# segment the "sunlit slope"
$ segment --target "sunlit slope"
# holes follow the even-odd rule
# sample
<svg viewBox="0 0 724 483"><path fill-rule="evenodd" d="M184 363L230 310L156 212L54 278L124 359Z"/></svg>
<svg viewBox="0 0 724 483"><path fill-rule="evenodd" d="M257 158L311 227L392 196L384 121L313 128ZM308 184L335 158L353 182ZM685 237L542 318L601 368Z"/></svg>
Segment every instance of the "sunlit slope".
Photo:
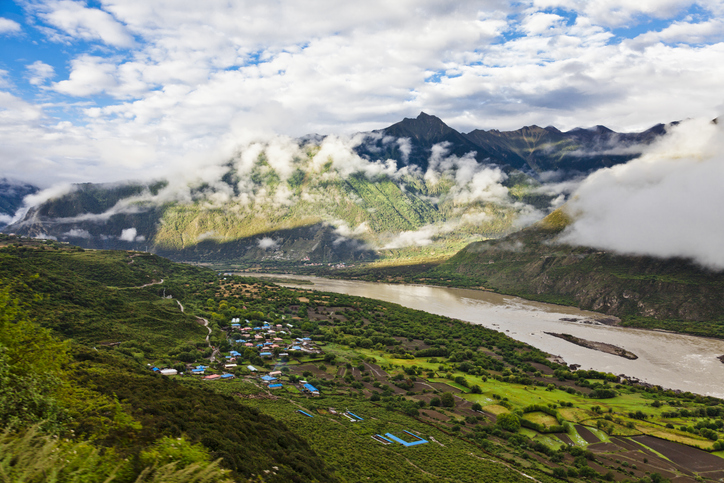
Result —
<svg viewBox="0 0 724 483"><path fill-rule="evenodd" d="M523 200L534 185L531 179L524 175L509 178L509 199L494 202L458 200L452 191L456 184L447 176L431 181L419 176L408 176L398 179L385 175L369 176L358 172L344 177L331 170L320 172L298 170L299 176L280 182L270 166L260 157L256 168L266 176L252 177L249 196L219 195L220 188L196 187L191 200L158 202L156 192L165 184L108 186L83 184L72 192L46 202L29 212L21 224L12 227L14 232L28 235L52 237L90 248L150 248L170 257L200 261L257 260L268 258L283 260L343 261L395 256L395 252L384 251L415 247L450 255L472 240L498 236L512 230ZM233 193L233 181L225 189ZM230 167L231 177L237 176ZM127 231L135 230L130 238Z"/></svg>

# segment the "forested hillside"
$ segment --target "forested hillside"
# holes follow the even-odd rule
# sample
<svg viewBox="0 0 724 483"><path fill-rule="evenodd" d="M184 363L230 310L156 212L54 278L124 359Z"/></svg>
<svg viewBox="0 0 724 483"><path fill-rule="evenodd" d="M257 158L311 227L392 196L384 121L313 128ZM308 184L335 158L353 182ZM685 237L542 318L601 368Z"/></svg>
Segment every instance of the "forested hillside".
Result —
<svg viewBox="0 0 724 483"><path fill-rule="evenodd" d="M492 330L374 300L286 288L248 278L226 277L143 253L91 251L53 242L5 237L0 247L3 281L0 303L0 422L6 431L0 437L0 471L12 481L42 481L50 471L58 482L81 481L423 481L639 481L644 482L712 480L722 469L724 403L720 400L643 385L596 371L572 371L535 349Z"/></svg>

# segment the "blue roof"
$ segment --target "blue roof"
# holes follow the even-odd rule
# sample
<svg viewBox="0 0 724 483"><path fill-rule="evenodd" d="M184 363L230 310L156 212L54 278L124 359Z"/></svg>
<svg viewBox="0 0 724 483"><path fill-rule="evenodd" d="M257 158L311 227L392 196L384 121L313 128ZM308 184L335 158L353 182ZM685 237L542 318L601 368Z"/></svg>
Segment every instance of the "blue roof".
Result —
<svg viewBox="0 0 724 483"><path fill-rule="evenodd" d="M236 377L232 374L225 374L221 375L221 378L232 378Z"/></svg>
<svg viewBox="0 0 724 483"><path fill-rule="evenodd" d="M283 387L283 384L270 384L268 387L271 389L273 389Z"/></svg>
<svg viewBox="0 0 724 483"><path fill-rule="evenodd" d="M293 346L292 349L293 350L302 350L301 347L297 346Z"/></svg>
<svg viewBox="0 0 724 483"><path fill-rule="evenodd" d="M240 324L236 323L230 325L233 327L240 327Z"/></svg>
<svg viewBox="0 0 724 483"><path fill-rule="evenodd" d="M277 378L270 376L266 375L261 377L261 379L265 381L273 381L277 379Z"/></svg>
<svg viewBox="0 0 724 483"><path fill-rule="evenodd" d="M310 384L304 384L303 387L309 391L312 392L319 392L315 387Z"/></svg>
<svg viewBox="0 0 724 483"><path fill-rule="evenodd" d="M410 442L405 441L397 437L390 433L386 433L385 436L390 439L396 442L401 444L406 447L414 446L422 444L428 443L428 441L423 439L416 435L408 431L404 430L405 433L416 438L416 441Z"/></svg>
<svg viewBox="0 0 724 483"><path fill-rule="evenodd" d="M153 367L152 370L154 371L158 371L160 370L156 367Z"/></svg>
<svg viewBox="0 0 724 483"><path fill-rule="evenodd" d="M260 355L263 356L272 356L272 353L270 352L261 352Z"/></svg>
<svg viewBox="0 0 724 483"><path fill-rule="evenodd" d="M237 343L246 343L246 340L242 339L238 339L234 341Z"/></svg>
<svg viewBox="0 0 724 483"><path fill-rule="evenodd" d="M205 369L208 367L206 366L200 365L195 368L197 369Z"/></svg>

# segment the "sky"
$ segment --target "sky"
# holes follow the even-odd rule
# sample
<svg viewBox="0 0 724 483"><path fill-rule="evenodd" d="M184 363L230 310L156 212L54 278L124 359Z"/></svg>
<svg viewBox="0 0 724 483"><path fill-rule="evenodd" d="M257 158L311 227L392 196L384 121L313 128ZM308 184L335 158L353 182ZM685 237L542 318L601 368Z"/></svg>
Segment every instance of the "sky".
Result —
<svg viewBox="0 0 724 483"><path fill-rule="evenodd" d="M570 0L386 1L348 2L317 0L274 1L182 0L0 0L0 175L47 187L59 183L164 177L169 171L192 170L207 161L229 157L241 140L264 135L345 134L382 128L424 110L463 132L478 128L510 130L533 124L568 129L602 124L618 131L639 131L656 124L691 118L714 119L724 108L724 0Z"/></svg>

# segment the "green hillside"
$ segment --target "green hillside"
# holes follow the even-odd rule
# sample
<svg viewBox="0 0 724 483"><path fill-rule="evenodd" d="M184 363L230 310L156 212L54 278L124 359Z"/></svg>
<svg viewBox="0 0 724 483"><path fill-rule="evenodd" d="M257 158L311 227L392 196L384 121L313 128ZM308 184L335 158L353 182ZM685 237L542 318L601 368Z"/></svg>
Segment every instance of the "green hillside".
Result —
<svg viewBox="0 0 724 483"><path fill-rule="evenodd" d="M718 455L724 441L724 403L716 399L633 384L614 375L588 371L573 372L551 361L546 354L489 329L368 299L284 288L249 278L225 277L143 253L82 250L53 242L7 237L0 244L3 280L0 296L0 423L7 431L0 436L0 474L9 481L41 481L51 471L58 481L422 481L620 481L711 480L724 465ZM240 340L248 332L277 343L268 356ZM688 452L691 461L673 463L661 454ZM151 368L174 368L183 375L161 376ZM273 388L260 377L274 374L282 388ZM301 379L320 391L318 397L305 392ZM190 370L200 364L207 366L204 375L191 375ZM207 343L201 320L207 319L211 337ZM408 447L394 442L396 438L420 444ZM67 314L60 324L53 314Z"/></svg>

